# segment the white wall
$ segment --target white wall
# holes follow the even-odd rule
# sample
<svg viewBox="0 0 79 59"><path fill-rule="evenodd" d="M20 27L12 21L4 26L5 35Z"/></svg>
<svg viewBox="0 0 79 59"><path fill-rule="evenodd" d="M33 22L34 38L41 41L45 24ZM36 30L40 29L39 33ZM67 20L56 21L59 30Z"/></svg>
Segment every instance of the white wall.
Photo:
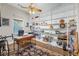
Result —
<svg viewBox="0 0 79 59"><path fill-rule="evenodd" d="M23 26L24 30L28 31L25 26L25 25L28 20L29 15L25 13L25 12L18 9L14 7L7 4L0 4L1 17L7 18L10 19L10 25L8 26L4 26L0 27L0 35L4 35L2 36L7 35L11 35L12 32L13 34L13 19L23 20Z"/></svg>
<svg viewBox="0 0 79 59"><path fill-rule="evenodd" d="M8 5L9 4L2 4L0 5L1 7L0 6L1 13L1 17L8 18L10 19L10 25L9 26L5 26L4 28L4 26L0 27L0 29L2 29L2 31L0 33L1 34L3 35L10 34L13 32L13 26L12 28L13 24L13 19L23 20L24 22L23 26L25 27L25 22L29 20L28 19L29 15L28 15L24 12L18 9ZM6 31L7 28L7 33Z"/></svg>

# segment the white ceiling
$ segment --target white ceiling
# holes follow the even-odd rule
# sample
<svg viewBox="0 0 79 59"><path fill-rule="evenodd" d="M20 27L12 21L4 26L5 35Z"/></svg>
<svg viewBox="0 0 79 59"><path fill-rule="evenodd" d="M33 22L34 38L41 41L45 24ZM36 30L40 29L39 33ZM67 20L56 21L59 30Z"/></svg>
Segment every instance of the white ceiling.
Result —
<svg viewBox="0 0 79 59"><path fill-rule="evenodd" d="M69 3L33 3L34 6L42 10L42 12L40 13L38 13L31 16L34 17L38 15L39 17L39 14L41 18L42 17L44 13L46 15L47 13L47 15L51 13L51 8L54 13L56 10L58 11L62 9L64 9L64 10L68 8L64 8L62 7L67 7L72 8L68 6L70 6L74 4L72 3L73 4ZM31 4L29 3L9 3L9 5L13 6L27 13L29 13L26 9L22 8L17 4L19 4L25 7L27 7Z"/></svg>
<svg viewBox="0 0 79 59"><path fill-rule="evenodd" d="M55 9L57 7L55 6L60 6L62 4L58 3L34 3L33 5L36 7L40 8L42 11L42 13L45 13L49 11L50 10L52 9L50 8ZM24 11L27 12L26 9L22 8L19 6L18 7L18 3L17 3L12 3L8 5L11 5L15 7ZM25 7L28 7L30 3L19 3L21 5Z"/></svg>

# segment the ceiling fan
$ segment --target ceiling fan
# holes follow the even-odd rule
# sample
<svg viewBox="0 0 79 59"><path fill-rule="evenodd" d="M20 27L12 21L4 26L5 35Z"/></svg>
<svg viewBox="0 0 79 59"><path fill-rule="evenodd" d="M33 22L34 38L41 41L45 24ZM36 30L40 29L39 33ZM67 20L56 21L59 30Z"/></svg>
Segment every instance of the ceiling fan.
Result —
<svg viewBox="0 0 79 59"><path fill-rule="evenodd" d="M20 4L17 5L20 6L20 7L28 10L30 14L34 14L39 12L43 12L42 11L41 9L36 7L37 6L32 5L34 4L32 2L30 5L26 7Z"/></svg>

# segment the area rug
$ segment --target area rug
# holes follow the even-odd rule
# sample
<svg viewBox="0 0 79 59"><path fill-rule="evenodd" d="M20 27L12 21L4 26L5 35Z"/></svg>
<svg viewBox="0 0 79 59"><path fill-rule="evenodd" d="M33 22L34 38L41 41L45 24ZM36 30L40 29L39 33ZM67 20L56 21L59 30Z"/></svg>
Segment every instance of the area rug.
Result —
<svg viewBox="0 0 79 59"><path fill-rule="evenodd" d="M27 46L18 53L19 56L49 56L49 53L45 51L43 51L43 50L38 48L34 45L31 44Z"/></svg>

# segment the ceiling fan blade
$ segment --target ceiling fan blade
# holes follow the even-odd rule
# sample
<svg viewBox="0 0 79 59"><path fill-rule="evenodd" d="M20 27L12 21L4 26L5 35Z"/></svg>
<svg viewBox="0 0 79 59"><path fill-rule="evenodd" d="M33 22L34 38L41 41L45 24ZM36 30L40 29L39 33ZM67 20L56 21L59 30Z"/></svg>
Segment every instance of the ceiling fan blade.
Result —
<svg viewBox="0 0 79 59"><path fill-rule="evenodd" d="M42 10L38 8L35 7L33 8L39 12L42 12Z"/></svg>
<svg viewBox="0 0 79 59"><path fill-rule="evenodd" d="M27 9L27 11L30 10L37 12L42 12L42 10L32 5L34 4L32 3L27 7L22 6L24 5L18 4L18 6L20 6L22 8Z"/></svg>
<svg viewBox="0 0 79 59"><path fill-rule="evenodd" d="M40 9L37 10L40 12L42 12L42 10Z"/></svg>
<svg viewBox="0 0 79 59"><path fill-rule="evenodd" d="M22 8L27 8L29 7L25 7L20 4L17 5L20 6Z"/></svg>

